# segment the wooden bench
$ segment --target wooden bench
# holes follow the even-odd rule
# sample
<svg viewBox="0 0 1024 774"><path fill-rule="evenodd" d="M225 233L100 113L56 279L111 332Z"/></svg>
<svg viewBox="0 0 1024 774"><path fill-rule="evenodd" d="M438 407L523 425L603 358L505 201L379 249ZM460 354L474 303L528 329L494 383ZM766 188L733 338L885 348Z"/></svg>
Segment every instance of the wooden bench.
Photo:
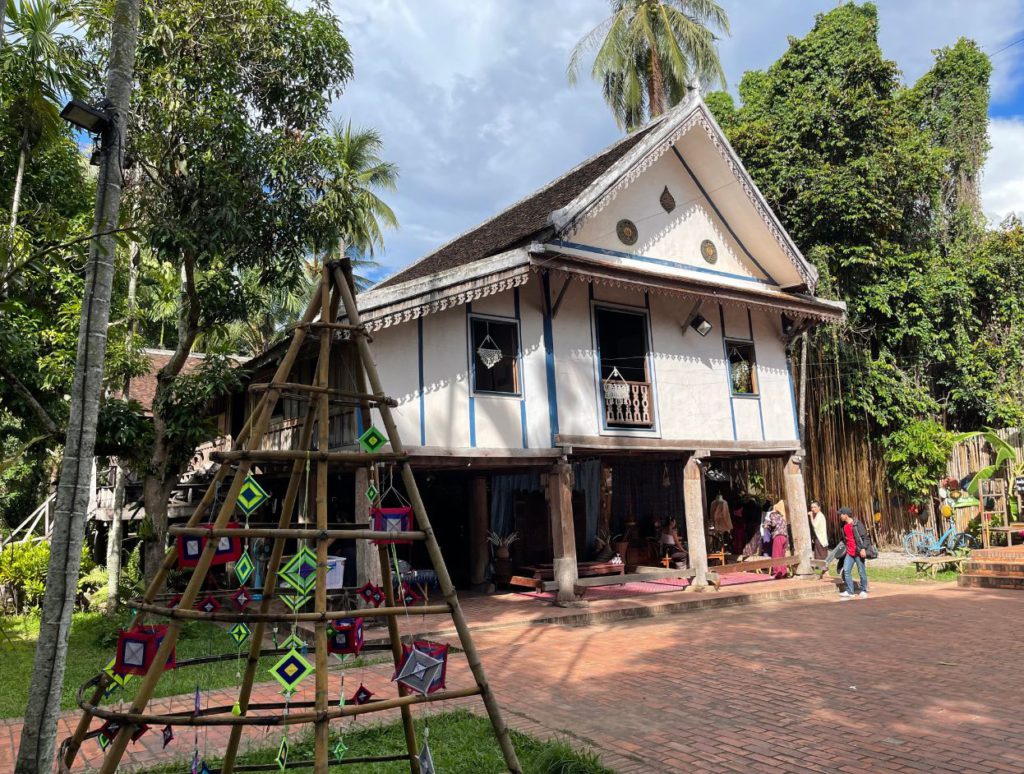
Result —
<svg viewBox="0 0 1024 774"><path fill-rule="evenodd" d="M929 571L932 577L936 578L939 570L946 565L954 565L957 572L963 574L965 563L970 560L970 556L936 556L932 557L922 557L910 559L913 565L917 574L922 574Z"/></svg>
<svg viewBox="0 0 1024 774"><path fill-rule="evenodd" d="M586 577L606 575L625 575L625 563L599 562L577 562L577 573L579 577ZM552 564L540 564L523 568L531 573L534 580L554 580L554 569Z"/></svg>

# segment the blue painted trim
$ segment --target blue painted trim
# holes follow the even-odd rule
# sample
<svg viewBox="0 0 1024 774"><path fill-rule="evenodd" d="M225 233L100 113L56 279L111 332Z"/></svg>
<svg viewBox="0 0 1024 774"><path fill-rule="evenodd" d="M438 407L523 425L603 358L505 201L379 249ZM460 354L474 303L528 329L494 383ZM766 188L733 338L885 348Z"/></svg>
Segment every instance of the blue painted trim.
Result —
<svg viewBox="0 0 1024 774"><path fill-rule="evenodd" d="M510 393L486 390L479 390L475 388L475 370L478 362L474 356L475 352L472 348L472 331L471 324L473 320L487 320L508 323L515 323L517 330L517 351L516 355L519 365L519 371L522 372L522 343L521 324L517 318L498 315L475 313L469 312L467 316L467 329L470 369L470 395L491 396L506 398L523 398L523 385L520 379L519 391Z"/></svg>
<svg viewBox="0 0 1024 774"><path fill-rule="evenodd" d="M470 301L466 305L466 344L469 381L467 387L469 395L468 402L469 435L470 447L475 449L476 445L475 410L474 383L475 365L472 348L471 322L472 306Z"/></svg>
<svg viewBox="0 0 1024 774"><path fill-rule="evenodd" d="M677 148L673 145L672 149L675 155L718 217L745 254L772 283L778 285L770 273L763 267L746 247L713 201L708 193L679 152Z"/></svg>
<svg viewBox="0 0 1024 774"><path fill-rule="evenodd" d="M529 448L528 431L526 417L525 381L525 367L523 355L521 315L520 304L520 292L519 287L515 287L513 292L514 308L514 313L517 323L518 357L519 392L521 396L520 405L520 415L522 439L523 449Z"/></svg>
<svg viewBox="0 0 1024 774"><path fill-rule="evenodd" d="M545 352L545 365L547 394L549 413L549 425L551 440L551 446L555 447L555 439L559 432L557 405L557 393L551 310L550 277L546 271L542 276L542 286L544 295L543 316L543 337Z"/></svg>
<svg viewBox="0 0 1024 774"><path fill-rule="evenodd" d="M673 268L686 270L766 285L776 284L762 279L679 262L599 247L561 240L552 240L551 244L562 247L611 256L624 258Z"/></svg>
<svg viewBox="0 0 1024 774"><path fill-rule="evenodd" d="M418 354L419 401L420 417L420 442L421 446L426 446L425 417L425 389L424 366L424 321L423 317L417 318Z"/></svg>
<svg viewBox="0 0 1024 774"><path fill-rule="evenodd" d="M723 346L724 368L727 384L732 427L733 440L738 440L735 412L733 401L733 390L732 386L726 334L724 307L719 303L722 346Z"/></svg>

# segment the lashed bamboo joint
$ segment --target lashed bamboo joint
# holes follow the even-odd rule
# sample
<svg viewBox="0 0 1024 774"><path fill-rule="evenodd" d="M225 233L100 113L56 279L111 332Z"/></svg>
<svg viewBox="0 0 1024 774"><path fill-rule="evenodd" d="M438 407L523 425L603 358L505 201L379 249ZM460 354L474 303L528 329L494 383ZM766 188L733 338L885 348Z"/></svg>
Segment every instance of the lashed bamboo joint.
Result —
<svg viewBox="0 0 1024 774"><path fill-rule="evenodd" d="M411 713L412 706L481 695L509 772L522 774L511 738L484 672L390 409L397 405L383 389L355 300L351 265L347 260L324 265L321 283L299 323L292 327L292 339L270 382L251 386L253 392L262 393L231 451L214 453L212 459L222 464L186 526L171 528L170 535L208 537L190 556L193 572L183 593L172 596L161 592L170 571L178 562L178 547L172 543L156 576L141 599L129 602L137 610L130 628L153 616L169 620L129 708L121 711L99 705L113 678L103 672L79 688L78 703L84 712L73 735L62 743L58 770L69 773L83 741L101 733L90 729L93 718L120 724L108 745L99 774L114 774L132 736L141 726L228 726L231 730L219 772L264 771L279 769L279 764L237 765L236 758L243 727L314 725L314 760L285 762L281 768L327 773L329 766L380 761L407 761L411 774L420 774L420 755ZM398 681L397 697L331 707L328 692L328 626L345 617L378 618L386 620L389 643L365 646L367 650L391 650L397 673L404 657L397 618L412 614L450 615L476 685L452 691L439 686L415 694ZM198 620L252 623L248 655L236 705L159 714L145 712L174 647L183 622ZM395 583L384 545L380 545L384 606L352 609L343 590L343 609L328 610L328 600L340 595L327 592L328 545L334 539L424 542L444 600L442 604L397 605ZM386 532L366 524L329 527L327 488L329 467L362 467L381 463L397 463L417 528ZM273 542L257 609L234 611L193 609L222 538L263 538ZM293 652L263 647L267 624L312 622L315 688L313 701L250 703L261 656ZM401 711L406 750L401 755L330 757L330 721L393 709ZM290 464L288 483L276 526L230 527L239 496L254 464ZM356 391L340 390L329 385L332 334L317 337L319 355L313 385L288 382L309 331L318 329L350 333L360 365L355 370ZM270 606L277 599L285 547L288 540L313 541L315 554L312 612L274 612ZM385 430L359 451L329 451L329 402L340 399L356 402L364 425L370 426L371 407L376 408ZM283 392L308 395L296 450L260 450L275 407ZM315 528L291 528L299 493L315 462ZM180 661L179 668L238 656L227 654ZM337 312L342 303L348 322L337 322ZM218 500L216 515L209 524L203 524ZM230 478L226 494L219 489Z"/></svg>

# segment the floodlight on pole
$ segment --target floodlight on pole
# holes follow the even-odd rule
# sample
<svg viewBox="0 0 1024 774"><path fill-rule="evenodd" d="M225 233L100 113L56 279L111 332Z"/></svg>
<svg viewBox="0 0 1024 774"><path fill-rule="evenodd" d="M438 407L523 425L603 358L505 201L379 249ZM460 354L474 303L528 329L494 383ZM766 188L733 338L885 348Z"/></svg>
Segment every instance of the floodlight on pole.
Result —
<svg viewBox="0 0 1024 774"><path fill-rule="evenodd" d="M692 319L689 324L700 336L705 337L713 328L712 324L701 315L697 314Z"/></svg>
<svg viewBox="0 0 1024 774"><path fill-rule="evenodd" d="M99 106L94 106L77 99L73 99L64 106L60 113L61 118L75 126L91 134L96 135L102 134L110 125L111 117L105 106L105 101Z"/></svg>

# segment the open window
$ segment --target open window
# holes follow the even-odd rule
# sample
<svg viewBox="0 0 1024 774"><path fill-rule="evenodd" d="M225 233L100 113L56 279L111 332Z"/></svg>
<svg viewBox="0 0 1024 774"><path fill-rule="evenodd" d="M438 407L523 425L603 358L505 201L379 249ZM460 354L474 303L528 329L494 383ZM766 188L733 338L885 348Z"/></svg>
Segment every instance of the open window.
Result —
<svg viewBox="0 0 1024 774"><path fill-rule="evenodd" d="M754 346L752 342L734 341L726 340L726 346L731 390L733 395L742 396L758 396L758 389Z"/></svg>
<svg viewBox="0 0 1024 774"><path fill-rule="evenodd" d="M491 393L517 395L521 394L519 367L519 354L520 350L518 322L512 320L498 320L480 317L470 317L470 338L471 348L473 391L479 393Z"/></svg>
<svg viewBox="0 0 1024 774"><path fill-rule="evenodd" d="M597 307L594 312L606 426L613 428L649 428L653 426L651 383L648 367L649 346L646 316L642 313Z"/></svg>

